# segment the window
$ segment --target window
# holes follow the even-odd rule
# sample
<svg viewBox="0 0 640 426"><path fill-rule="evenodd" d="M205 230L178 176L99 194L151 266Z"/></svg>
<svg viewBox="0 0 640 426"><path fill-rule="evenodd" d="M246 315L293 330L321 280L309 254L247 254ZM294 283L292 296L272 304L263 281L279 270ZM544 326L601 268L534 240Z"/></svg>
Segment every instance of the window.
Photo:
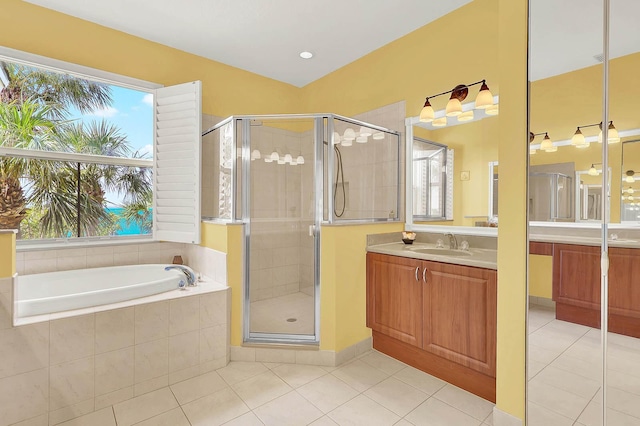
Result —
<svg viewBox="0 0 640 426"><path fill-rule="evenodd" d="M20 240L75 239L93 237L115 237L150 236L168 241L199 242L200 106L200 82L158 89L150 88L148 82L136 86L130 79L92 70L96 77L87 74L87 69L21 53L18 59L2 55L6 49L0 49L0 229L19 229ZM76 68L83 72L61 71L62 67Z"/></svg>
<svg viewBox="0 0 640 426"><path fill-rule="evenodd" d="M447 218L448 195L449 185L447 171L447 166L450 161L449 157L453 154L445 146L417 138L413 139L413 188L412 192L413 202L413 215L415 220L442 220Z"/></svg>

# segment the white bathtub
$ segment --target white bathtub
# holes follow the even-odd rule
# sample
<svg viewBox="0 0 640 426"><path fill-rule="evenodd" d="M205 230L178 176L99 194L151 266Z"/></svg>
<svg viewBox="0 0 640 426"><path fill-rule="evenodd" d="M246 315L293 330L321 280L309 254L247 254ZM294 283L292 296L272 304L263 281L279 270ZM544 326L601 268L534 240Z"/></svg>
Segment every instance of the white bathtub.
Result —
<svg viewBox="0 0 640 426"><path fill-rule="evenodd" d="M15 304L18 318L78 309L120 302L152 295L177 289L180 280L184 280L185 276L181 271L173 270L165 271L166 264L147 264L64 271L18 276L16 285Z"/></svg>

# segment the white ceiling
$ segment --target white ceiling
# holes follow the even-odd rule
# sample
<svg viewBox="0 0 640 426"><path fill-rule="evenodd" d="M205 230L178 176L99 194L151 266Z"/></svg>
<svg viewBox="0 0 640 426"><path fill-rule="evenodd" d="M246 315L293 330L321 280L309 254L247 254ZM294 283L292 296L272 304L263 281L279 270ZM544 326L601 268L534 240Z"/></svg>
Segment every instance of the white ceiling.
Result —
<svg viewBox="0 0 640 426"><path fill-rule="evenodd" d="M301 87L466 4L471 0L245 0L24 0L32 3L252 72ZM594 56L602 53L603 0L531 0L530 79L534 81L598 64ZM611 0L610 58L613 58L640 51L640 27L636 22L640 12L640 0ZM309 60L300 59L299 53L305 50L313 52L315 56Z"/></svg>
<svg viewBox="0 0 640 426"><path fill-rule="evenodd" d="M26 1L127 33L301 87L466 4L472 0L315 0L109 0L26 0ZM306 50L313 52L315 56L309 60L300 59L299 53Z"/></svg>
<svg viewBox="0 0 640 426"><path fill-rule="evenodd" d="M590 66L599 63L593 56L603 54L603 0L531 0L530 69L530 80L534 81ZM640 27L637 22L640 15L640 0L611 0L610 23L610 58L615 58L640 51Z"/></svg>

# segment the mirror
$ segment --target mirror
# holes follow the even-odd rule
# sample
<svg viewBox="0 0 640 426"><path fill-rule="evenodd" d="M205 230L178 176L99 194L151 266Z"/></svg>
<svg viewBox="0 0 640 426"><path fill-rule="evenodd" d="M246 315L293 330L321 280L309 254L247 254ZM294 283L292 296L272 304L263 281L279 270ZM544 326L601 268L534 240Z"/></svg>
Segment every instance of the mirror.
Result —
<svg viewBox="0 0 640 426"><path fill-rule="evenodd" d="M640 224L640 187L636 179L640 180L640 140L631 140L622 143L622 154L621 199L620 209L621 213L621 222L626 224L635 225ZM638 177L635 176L638 172Z"/></svg>
<svg viewBox="0 0 640 426"><path fill-rule="evenodd" d="M416 137L414 136L412 154L412 173L413 215L414 221L430 221L445 220L452 217L452 197L453 193L452 182L453 166L452 161L454 153L445 146Z"/></svg>

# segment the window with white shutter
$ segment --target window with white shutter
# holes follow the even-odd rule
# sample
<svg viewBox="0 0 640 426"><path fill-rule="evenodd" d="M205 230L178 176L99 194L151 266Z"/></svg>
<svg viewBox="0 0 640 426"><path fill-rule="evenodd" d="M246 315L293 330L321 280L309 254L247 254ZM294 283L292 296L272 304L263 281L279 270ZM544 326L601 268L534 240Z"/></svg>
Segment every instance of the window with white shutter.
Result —
<svg viewBox="0 0 640 426"><path fill-rule="evenodd" d="M154 195L153 218L154 238L158 240L198 244L200 240L200 222L201 218L200 205L201 137L201 81L156 89L154 99Z"/></svg>

